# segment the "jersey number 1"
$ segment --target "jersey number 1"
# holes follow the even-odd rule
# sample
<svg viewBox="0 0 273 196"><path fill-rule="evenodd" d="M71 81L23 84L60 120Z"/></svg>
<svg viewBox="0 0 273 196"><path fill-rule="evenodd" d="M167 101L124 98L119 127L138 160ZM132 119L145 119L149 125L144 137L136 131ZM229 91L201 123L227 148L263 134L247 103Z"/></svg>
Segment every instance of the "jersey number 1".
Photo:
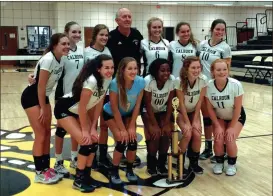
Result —
<svg viewBox="0 0 273 196"><path fill-rule="evenodd" d="M77 68L76 66L77 70L79 65L79 60L75 60L75 63L77 63Z"/></svg>
<svg viewBox="0 0 273 196"><path fill-rule="evenodd" d="M218 107L224 109L225 107L224 106L224 102L217 102ZM221 103L221 104L220 105L220 103Z"/></svg>

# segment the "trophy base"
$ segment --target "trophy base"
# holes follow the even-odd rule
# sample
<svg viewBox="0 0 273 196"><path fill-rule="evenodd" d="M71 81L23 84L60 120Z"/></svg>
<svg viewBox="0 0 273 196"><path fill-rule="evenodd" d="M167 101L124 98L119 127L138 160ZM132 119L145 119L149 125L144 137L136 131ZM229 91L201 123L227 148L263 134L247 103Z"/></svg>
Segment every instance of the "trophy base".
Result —
<svg viewBox="0 0 273 196"><path fill-rule="evenodd" d="M169 184L180 183L182 183L186 180L184 179L171 179L173 180L166 179L166 183Z"/></svg>

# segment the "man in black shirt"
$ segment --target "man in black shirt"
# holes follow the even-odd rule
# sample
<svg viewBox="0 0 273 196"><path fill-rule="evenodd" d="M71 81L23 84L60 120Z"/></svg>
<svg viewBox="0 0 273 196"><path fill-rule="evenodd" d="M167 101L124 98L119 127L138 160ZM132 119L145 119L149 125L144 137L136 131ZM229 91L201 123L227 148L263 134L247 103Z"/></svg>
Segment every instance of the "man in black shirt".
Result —
<svg viewBox="0 0 273 196"><path fill-rule="evenodd" d="M135 58L138 64L139 68L139 75L140 73L140 69L141 65L140 61L141 57L140 48L140 43L143 38L143 37L139 31L135 29L131 28L132 20L132 15L130 10L126 8L121 8L117 11L115 20L118 25L116 28L109 33L109 39L107 43L107 47L108 47L112 55L114 61L115 69L115 74L119 63L122 58L127 57L131 57Z"/></svg>

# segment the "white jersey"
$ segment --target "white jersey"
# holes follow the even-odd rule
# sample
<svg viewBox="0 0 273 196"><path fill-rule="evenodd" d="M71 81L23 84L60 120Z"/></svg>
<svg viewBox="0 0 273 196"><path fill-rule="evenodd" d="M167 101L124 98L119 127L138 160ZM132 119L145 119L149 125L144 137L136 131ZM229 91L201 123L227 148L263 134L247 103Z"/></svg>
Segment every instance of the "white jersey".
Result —
<svg viewBox="0 0 273 196"><path fill-rule="evenodd" d="M145 86L144 90L152 93L152 97L151 102L152 108L154 113L159 112L166 111L167 106L166 104L168 100L170 92L173 90L174 90L174 81L175 79L173 75L170 75L170 78L167 80L162 89L158 89L157 86L156 80L150 75L149 75L144 78L145 82Z"/></svg>
<svg viewBox="0 0 273 196"><path fill-rule="evenodd" d="M205 75L201 74L200 75L195 81L193 85L194 86L190 86L188 82L187 93L184 93L184 102L186 109L187 113L194 112L197 104L199 100L200 96L201 90L207 86L207 78ZM177 77L175 81L175 88L178 90L184 91L182 88L181 84L181 80L180 77Z"/></svg>
<svg viewBox="0 0 273 196"><path fill-rule="evenodd" d="M83 49L82 47L77 46L75 50L74 51L70 49L68 56L66 56L62 57L62 61L64 61L64 69L63 86L63 90L64 94L66 94L72 91L73 84L80 72L84 64L84 60Z"/></svg>
<svg viewBox="0 0 273 196"><path fill-rule="evenodd" d="M84 50L84 57L85 57L84 61L87 62L88 60L92 60L93 59L99 55L104 54L111 56L111 52L110 51L107 47L103 47L105 48L101 51L98 50L94 48L89 46L90 47L86 47Z"/></svg>
<svg viewBox="0 0 273 196"><path fill-rule="evenodd" d="M87 110L91 109L93 107L100 102L100 101L104 96L109 87L111 80L112 79L104 80L103 83L103 87L100 91L100 92L98 91L97 82L96 78L92 75L84 82L83 87L83 88L91 90L93 93L86 107ZM78 114L78 110L79 102L69 108L69 111L73 113ZM68 94L63 97L72 97L72 92Z"/></svg>
<svg viewBox="0 0 273 196"><path fill-rule="evenodd" d="M53 88L60 78L62 74L64 65L62 61L60 62L58 61L52 52L48 52L43 56L41 58L38 62L35 68L34 73L34 78L35 78L37 82L36 82L38 85L40 70L45 70L49 72L49 77L46 86L46 96L49 96L52 92Z"/></svg>
<svg viewBox="0 0 273 196"><path fill-rule="evenodd" d="M235 96L236 98L244 93L242 85L238 80L232 78L228 78L226 85L222 91L218 90L215 84L215 80L210 80L208 84L207 92L206 96L209 100L215 110L217 118L218 117L224 120L232 120L234 107L235 100Z"/></svg>
<svg viewBox="0 0 273 196"><path fill-rule="evenodd" d="M232 58L230 46L224 41L222 41L216 45L215 46L211 46L209 43L209 40L205 40L200 43L200 56L199 56L201 64L203 65L203 74L207 76L209 80L210 78L211 80L211 75L210 68L212 63L217 59Z"/></svg>
<svg viewBox="0 0 273 196"><path fill-rule="evenodd" d="M154 43L153 41L147 39L143 39L142 41L141 39L141 48L143 55L144 65L146 69L146 74L148 74L150 65L155 59L159 58L168 59L169 49L169 41L165 39L161 39L158 43Z"/></svg>
<svg viewBox="0 0 273 196"><path fill-rule="evenodd" d="M179 75L180 71L183 66L183 62L186 57L191 56L197 56L197 47L196 47L191 43L186 44L188 45L182 45L179 41L172 41L170 44L170 58L171 58L173 62L172 73L175 77L175 78L180 76Z"/></svg>

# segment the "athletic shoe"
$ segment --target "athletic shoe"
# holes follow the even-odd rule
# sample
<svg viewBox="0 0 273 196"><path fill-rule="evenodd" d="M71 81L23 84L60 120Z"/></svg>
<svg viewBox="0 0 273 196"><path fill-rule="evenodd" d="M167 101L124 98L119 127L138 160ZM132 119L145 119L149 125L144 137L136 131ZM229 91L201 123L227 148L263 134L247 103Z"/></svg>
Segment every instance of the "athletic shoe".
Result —
<svg viewBox="0 0 273 196"><path fill-rule="evenodd" d="M234 176L236 174L237 170L236 165L232 165L228 164L226 170L226 175L229 176Z"/></svg>
<svg viewBox="0 0 273 196"><path fill-rule="evenodd" d="M134 173L133 170L129 170L126 172L126 176L130 183L131 182L135 182L139 179L138 178Z"/></svg>
<svg viewBox="0 0 273 196"><path fill-rule="evenodd" d="M210 149L206 149L200 154L199 159L201 160L205 160L211 157L212 156L213 156L212 150Z"/></svg>
<svg viewBox="0 0 273 196"><path fill-rule="evenodd" d="M76 169L77 167L77 156L74 160L70 160L70 168L72 168Z"/></svg>
<svg viewBox="0 0 273 196"><path fill-rule="evenodd" d="M36 173L35 176L34 181L35 183L50 184L55 184L60 180L56 177L58 176L52 177L49 171L45 171L43 172L39 173L41 174Z"/></svg>
<svg viewBox="0 0 273 196"><path fill-rule="evenodd" d="M113 172L112 170L110 177L112 183L117 185L122 184L122 180L121 180L118 172Z"/></svg>
<svg viewBox="0 0 273 196"><path fill-rule="evenodd" d="M218 175L223 173L224 165L224 163L216 163L213 168L213 173Z"/></svg>
<svg viewBox="0 0 273 196"><path fill-rule="evenodd" d="M70 174L68 170L64 167L63 163L63 159L62 161L57 161L54 166L54 169L56 173L61 175L65 178L69 178Z"/></svg>
<svg viewBox="0 0 273 196"><path fill-rule="evenodd" d="M89 193L94 191L96 189L92 186L90 186L84 183L84 181L80 179L75 179L73 183L72 189L73 188L80 191L84 193Z"/></svg>
<svg viewBox="0 0 273 196"><path fill-rule="evenodd" d="M151 176L157 176L157 172L156 168L147 168L146 173Z"/></svg>
<svg viewBox="0 0 273 196"><path fill-rule="evenodd" d="M48 171L52 177L57 177L59 180L60 182L63 178L63 175L58 173L53 169L51 168L49 168L45 171Z"/></svg>

